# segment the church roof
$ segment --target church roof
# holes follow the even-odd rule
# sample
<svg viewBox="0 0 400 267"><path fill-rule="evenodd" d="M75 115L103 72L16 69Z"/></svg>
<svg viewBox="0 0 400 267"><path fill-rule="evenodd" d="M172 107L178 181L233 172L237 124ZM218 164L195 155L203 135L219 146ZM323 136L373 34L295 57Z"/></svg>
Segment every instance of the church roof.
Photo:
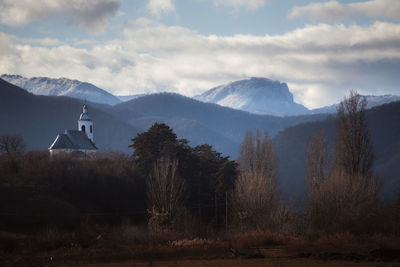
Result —
<svg viewBox="0 0 400 267"><path fill-rule="evenodd" d="M97 150L97 148L93 142L89 139L85 133L86 132L75 130L66 130L64 134L58 134L58 135L53 143L50 147L49 149L76 149Z"/></svg>
<svg viewBox="0 0 400 267"><path fill-rule="evenodd" d="M91 119L88 114L89 113L82 113L79 118L79 120L91 121Z"/></svg>

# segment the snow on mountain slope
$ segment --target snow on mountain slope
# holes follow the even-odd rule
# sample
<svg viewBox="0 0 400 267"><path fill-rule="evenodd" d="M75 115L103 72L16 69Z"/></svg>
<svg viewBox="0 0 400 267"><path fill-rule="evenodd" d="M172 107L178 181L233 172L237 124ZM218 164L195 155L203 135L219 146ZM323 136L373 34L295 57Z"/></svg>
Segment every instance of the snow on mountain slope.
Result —
<svg viewBox="0 0 400 267"><path fill-rule="evenodd" d="M76 80L72 80L64 78L55 79L44 77L38 77L28 78L18 75L12 75L2 74L0 77L5 80L30 92L37 95L58 96L66 96L83 100L83 99L87 99L88 101L105 104L114 105L122 102L120 99L104 90L89 83Z"/></svg>
<svg viewBox="0 0 400 267"><path fill-rule="evenodd" d="M127 95L117 95L118 98L123 102L130 101L130 100L138 98L144 96L149 94L147 94L143 93L145 94L141 94Z"/></svg>
<svg viewBox="0 0 400 267"><path fill-rule="evenodd" d="M200 95L193 97L196 99L205 102L209 102L258 114L266 114L282 116L308 114L309 110L302 105L294 102L292 93L290 92L286 83L282 83L265 78L256 78L254 77L247 80L243 80L230 83L213 88Z"/></svg>
<svg viewBox="0 0 400 267"><path fill-rule="evenodd" d="M372 96L374 95L361 95L361 96L366 98L367 102L367 109L386 104L393 102L400 101L400 96L392 95ZM313 114L324 113L336 113L337 111L338 104L334 104L334 105L313 109L312 112Z"/></svg>

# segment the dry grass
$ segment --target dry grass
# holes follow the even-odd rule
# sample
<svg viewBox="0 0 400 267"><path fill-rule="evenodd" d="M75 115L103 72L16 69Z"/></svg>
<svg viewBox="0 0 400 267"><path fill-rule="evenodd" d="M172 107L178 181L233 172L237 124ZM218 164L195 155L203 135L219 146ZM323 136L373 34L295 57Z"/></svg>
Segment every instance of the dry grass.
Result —
<svg viewBox="0 0 400 267"><path fill-rule="evenodd" d="M252 232L242 233L234 235L231 241L232 247L239 248L251 247L262 246L272 246L281 245L287 243L288 239L286 236L280 234L268 232L260 231L256 231Z"/></svg>
<svg viewBox="0 0 400 267"><path fill-rule="evenodd" d="M398 236L389 236L379 235L375 235L369 238L376 246L377 246L381 248L386 248L398 250L400 251L400 237Z"/></svg>
<svg viewBox="0 0 400 267"><path fill-rule="evenodd" d="M148 244L149 238L149 236L146 228L142 226L138 226L130 223L130 221L126 220L124 220L119 227L115 227L110 234L110 238L112 242L120 244L135 245L144 245Z"/></svg>
<svg viewBox="0 0 400 267"><path fill-rule="evenodd" d="M61 231L54 227L46 227L34 235L34 244L38 250L53 250L62 247L70 247L76 245L76 236L74 232L67 232Z"/></svg>
<svg viewBox="0 0 400 267"><path fill-rule="evenodd" d="M358 266L366 267L381 266L398 266L398 264L386 264L370 262L354 262L336 261L330 262L311 259L278 259L280 260L262 259L215 259L213 260L181 260L170 262L172 261L129 261L109 263L102 263L101 266L108 267L131 266L144 267L148 267L152 266L157 267L184 267L188 266L195 267L251 267L314 267L318 266L335 267ZM75 267L84 267L95 266L91 264L79 264ZM60 265L64 267L69 265Z"/></svg>
<svg viewBox="0 0 400 267"><path fill-rule="evenodd" d="M153 232L149 233L149 245L153 247L159 246L163 246L168 245L168 243L172 240L178 240L182 238L182 234L171 230L160 230L162 231Z"/></svg>
<svg viewBox="0 0 400 267"><path fill-rule="evenodd" d="M357 238L353 235L349 233L340 233L338 234L326 235L319 237L312 242L313 245L321 247L331 246L335 247L336 246L341 246L351 244L357 244L359 243Z"/></svg>
<svg viewBox="0 0 400 267"><path fill-rule="evenodd" d="M0 233L0 262L11 263L17 260L21 266L33 262L43 265L51 256L54 264L64 264L69 261L75 262L102 263L121 261L156 260L162 261L203 260L209 260L235 258L246 259L254 257L269 259L261 262L272 265L274 260L290 260L290 264L299 260L299 265L305 262L313 263L317 260L336 261L340 260L349 263L355 261L360 261L365 263L369 261L387 261L400 262L400 236L370 235L358 235L347 233L313 236L282 234L264 231L256 231L237 234L228 239L208 238L188 238L180 233L169 231L165 231L149 233L144 226L135 226L128 221L124 221L120 226L113 228L102 228L88 222L83 224L77 232L68 232L52 227L48 227L32 235L20 235L8 233ZM240 261L232 261L233 266L239 266ZM253 260L248 262L252 266L259 261ZM226 261L222 260L214 263L222 263Z"/></svg>
<svg viewBox="0 0 400 267"><path fill-rule="evenodd" d="M217 240L212 240L204 239L196 237L197 238L189 239L177 240L169 242L170 247L190 248L197 248L206 249L220 247L227 247L227 242L225 242Z"/></svg>
<svg viewBox="0 0 400 267"><path fill-rule="evenodd" d="M2 251L7 252L11 252L19 250L21 248L21 244L25 243L29 240L30 236L20 234L5 232L1 231L3 232L0 232L0 252Z"/></svg>
<svg viewBox="0 0 400 267"><path fill-rule="evenodd" d="M0 261L7 263L13 262L17 259L20 264L35 262L42 264L51 257L54 264L65 264L69 262L104 263L122 261L130 262L154 260L169 262L174 261L197 260L193 262L211 262L217 266L227 263L226 259L233 257L242 259L229 261L234 266L241 266L243 260L248 264L243 266L257 266L262 263L266 265L258 266L302 266L315 263L324 260L332 266L340 266L358 261L365 263L369 261L387 261L400 262L400 237L376 235L372 236L359 236L347 233L321 236L303 236L285 235L261 231L237 234L228 241L201 238L183 239L177 238L178 233L166 232L148 236L144 228L132 225L126 221L122 225L101 234L91 242L89 246L84 246L79 243L81 238L76 234L59 230L55 228L46 228L32 236L26 236L3 233L0 236L1 241L7 240L14 250L7 250L3 248L0 252ZM256 254L264 260L244 260ZM335 261L341 261L342 265L335 265ZM284 265L273 265L278 262L284 263Z"/></svg>

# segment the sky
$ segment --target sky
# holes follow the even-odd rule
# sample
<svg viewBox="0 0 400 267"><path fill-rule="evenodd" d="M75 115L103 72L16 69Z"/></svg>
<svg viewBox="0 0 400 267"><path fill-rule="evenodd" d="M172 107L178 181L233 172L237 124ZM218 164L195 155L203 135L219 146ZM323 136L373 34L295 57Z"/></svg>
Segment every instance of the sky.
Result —
<svg viewBox="0 0 400 267"><path fill-rule="evenodd" d="M17 0L0 0L0 73L17 74L29 77L64 77L92 83L116 95L126 95L169 91L192 97L218 85L252 77L264 77L287 83L296 101L310 108L314 108L337 103L351 90L356 90L360 93L377 95L388 94L400 95L400 0L240 0Z"/></svg>

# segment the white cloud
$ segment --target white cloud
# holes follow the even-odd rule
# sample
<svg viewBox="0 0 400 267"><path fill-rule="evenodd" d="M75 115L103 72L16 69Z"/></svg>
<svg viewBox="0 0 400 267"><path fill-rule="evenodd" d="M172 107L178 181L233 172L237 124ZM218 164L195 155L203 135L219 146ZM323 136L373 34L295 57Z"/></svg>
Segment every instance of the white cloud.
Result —
<svg viewBox="0 0 400 267"><path fill-rule="evenodd" d="M373 0L346 4L340 3L335 0L328 1L330 2L316 3L311 3L305 6L295 7L291 9L288 16L289 18L304 17L309 19L318 20L334 21L346 19L351 19L357 17L366 17L382 19L389 19L400 20L400 0Z"/></svg>
<svg viewBox="0 0 400 267"><path fill-rule="evenodd" d="M171 0L149 0L147 7L152 14L158 17L163 13L166 13L175 12L175 7Z"/></svg>
<svg viewBox="0 0 400 267"><path fill-rule="evenodd" d="M261 7L265 5L268 0L213 0L214 4L218 6L227 6L232 7L236 10L241 9L239 8L244 8L248 10L254 10Z"/></svg>
<svg viewBox="0 0 400 267"><path fill-rule="evenodd" d="M17 38L19 43L35 45L49 46L57 46L65 44L65 43L57 39L53 38Z"/></svg>
<svg viewBox="0 0 400 267"><path fill-rule="evenodd" d="M91 32L95 33L99 33L105 30L109 19L117 14L120 4L120 0L37 0L33 1L29 0L0 0L0 23L3 24L13 26L23 25L32 21L43 20L60 17L67 20L67 22L76 24L85 28Z"/></svg>
<svg viewBox="0 0 400 267"><path fill-rule="evenodd" d="M102 43L98 42L81 48L71 45L62 44L54 47L50 47L26 44L12 36L0 33L0 73L13 73L32 76L66 77L91 82L114 93L123 94L164 91L173 91L186 95L195 95L222 83L253 76L267 77L288 83L297 100L312 108L337 102L351 89L358 89L361 93L372 94L379 89L385 93L399 94L400 44L400 24L378 22L367 27L321 24L274 36L236 35L230 36L202 35L183 27L175 26L167 26L145 19L141 19L126 26L120 38Z"/></svg>

